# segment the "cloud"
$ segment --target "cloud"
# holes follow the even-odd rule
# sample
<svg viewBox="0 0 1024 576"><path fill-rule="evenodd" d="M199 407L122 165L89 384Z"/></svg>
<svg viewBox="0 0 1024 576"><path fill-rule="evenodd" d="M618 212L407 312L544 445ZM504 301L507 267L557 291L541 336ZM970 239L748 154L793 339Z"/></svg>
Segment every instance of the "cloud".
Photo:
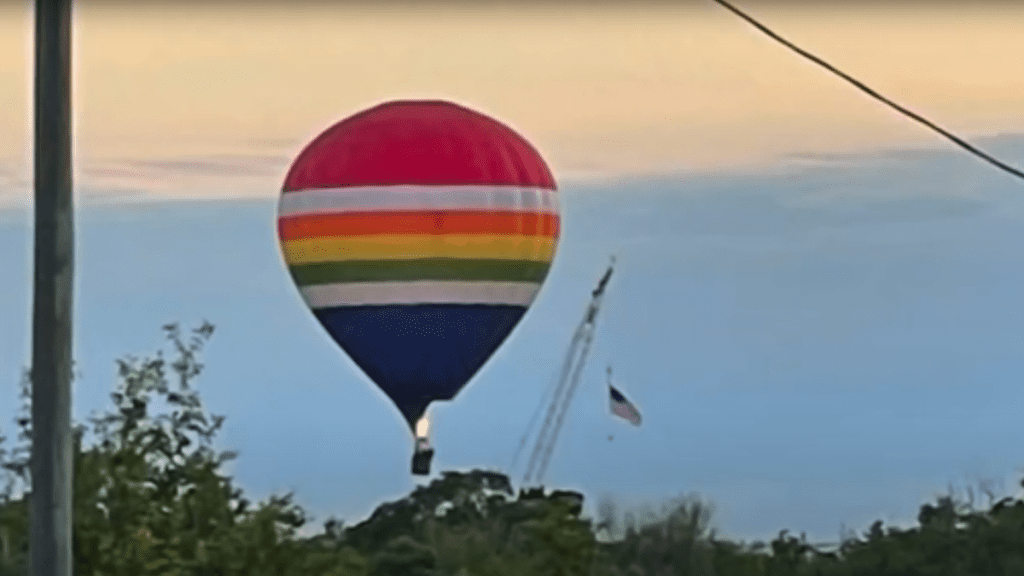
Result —
<svg viewBox="0 0 1024 576"><path fill-rule="evenodd" d="M843 154L825 154L805 153L790 155L789 159L815 162L804 169L804 177L848 178L863 184L899 186L913 193L938 194L973 194L1012 190L1014 182L1022 183L1012 175L1003 171L961 148L944 141L938 141L935 146L926 148L895 148ZM973 145L1012 166L1024 169L1024 134L1002 134L973 140Z"/></svg>
<svg viewBox="0 0 1024 576"><path fill-rule="evenodd" d="M266 175L277 175L287 168L289 161L287 157L275 155L247 154L249 155L214 155L152 160L124 160L111 166L103 166L93 169L111 171L113 167L119 165L139 173L151 176L170 175L178 177L201 176L219 176L224 177Z"/></svg>
<svg viewBox="0 0 1024 576"><path fill-rule="evenodd" d="M572 211L597 215L611 230L632 231L637 239L672 237L793 237L818 231L970 219L991 215L1024 219L1021 189L1013 178L959 149L937 142L935 147L836 154L811 151L784 156L778 164L713 171L696 171L651 175L612 176L593 167L558 174L566 203L573 203ZM105 158L80 160L75 187L86 201L128 201L154 199L274 198L296 148L291 141L253 142L253 151L165 156L149 158ZM0 164L0 205L27 204L31 196L29 175L9 162ZM1004 134L975 141L978 146L1011 164L1024 165L1024 134ZM629 202L606 203L606 195L636 199ZM567 225L571 227L572 213L567 213Z"/></svg>
<svg viewBox="0 0 1024 576"><path fill-rule="evenodd" d="M580 219L599 218L608 234L630 232L639 238L664 239L675 237L775 237L807 238L810 233L834 230L858 230L957 221L969 221L985 217L1024 216L1024 197L1018 181L959 150L931 149L886 151L844 155L804 154L818 163L811 165L789 165L762 171L677 174L643 178L625 178L566 189L566 203L574 203ZM1009 161L1024 160L1024 135L1005 135L982 143ZM609 210L609 197L628 198ZM574 216L568 213L566 227L570 230Z"/></svg>
<svg viewBox="0 0 1024 576"><path fill-rule="evenodd" d="M825 162L863 163L872 161L924 163L929 163L939 159L948 159L960 163L980 161L980 160L950 142L940 138L933 147L919 148L896 148L882 149L865 152L841 153L824 153L804 152L787 155L791 158ZM1024 162L1024 134L1006 133L974 139L967 138L976 147L1011 162Z"/></svg>
<svg viewBox="0 0 1024 576"><path fill-rule="evenodd" d="M269 198L275 197L291 158L283 153L222 153L218 154L170 156L151 158L76 158L75 187L78 197L88 203L180 199ZM0 208L30 205L32 193L31 167L19 169L13 162L4 162L0 158Z"/></svg>
<svg viewBox="0 0 1024 576"><path fill-rule="evenodd" d="M285 154L257 153L176 156L144 159L116 159L94 160L84 164L80 172L81 181L80 189L89 190L88 197L95 198L111 194L120 198L131 197L141 199L215 199L249 197L272 197L278 193L280 182L291 160Z"/></svg>

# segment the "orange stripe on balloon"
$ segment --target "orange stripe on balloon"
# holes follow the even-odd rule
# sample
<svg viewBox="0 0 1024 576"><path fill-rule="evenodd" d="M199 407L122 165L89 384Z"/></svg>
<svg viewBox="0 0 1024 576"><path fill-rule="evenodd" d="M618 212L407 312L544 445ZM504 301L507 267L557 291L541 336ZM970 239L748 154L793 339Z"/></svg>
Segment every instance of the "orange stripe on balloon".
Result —
<svg viewBox="0 0 1024 576"><path fill-rule="evenodd" d="M474 235L428 235L377 235L321 237L286 241L281 244L286 262L293 266L307 264L362 260L395 260L452 258L494 260L499 259L550 262L553 258L557 240L541 236L497 235L478 234Z"/></svg>

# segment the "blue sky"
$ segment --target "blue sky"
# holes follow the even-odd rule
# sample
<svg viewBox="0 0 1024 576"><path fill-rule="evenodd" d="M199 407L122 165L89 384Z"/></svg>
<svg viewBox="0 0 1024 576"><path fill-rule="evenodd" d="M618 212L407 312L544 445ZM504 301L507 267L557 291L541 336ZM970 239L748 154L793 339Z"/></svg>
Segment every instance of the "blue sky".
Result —
<svg viewBox="0 0 1024 576"><path fill-rule="evenodd" d="M755 171L676 174L563 185L564 234L552 274L530 314L456 402L435 407L435 469L491 467L505 470L611 252L619 257L587 373L548 473L548 485L582 488L594 502L605 493L637 502L697 491L715 502L720 529L737 538L766 538L786 527L819 540L835 540L841 525L865 530L872 520L906 521L922 502L952 483L993 479L1012 492L1022 468L1017 432L1020 427L1024 267L1024 196L1019 182L954 149L882 151L863 155L794 155L791 162ZM291 488L320 519L331 513L356 521L382 501L406 494L415 484L408 472L411 441L398 413L336 348L304 307L279 260L273 199L101 204L84 190L78 221L76 354L83 376L75 388L76 416L105 405L118 356L149 353L161 345L160 325L172 320L194 325L205 318L217 325L201 384L209 409L229 416L221 445L242 452L232 471L256 497ZM8 382L0 427L7 432L18 403L16 384L29 355L30 230L27 211L0 209L0 309L0 382ZM602 377L611 362L626 394L640 406L646 422L637 430L608 416ZM1011 162L1024 163L1024 136L1005 135L978 144Z"/></svg>

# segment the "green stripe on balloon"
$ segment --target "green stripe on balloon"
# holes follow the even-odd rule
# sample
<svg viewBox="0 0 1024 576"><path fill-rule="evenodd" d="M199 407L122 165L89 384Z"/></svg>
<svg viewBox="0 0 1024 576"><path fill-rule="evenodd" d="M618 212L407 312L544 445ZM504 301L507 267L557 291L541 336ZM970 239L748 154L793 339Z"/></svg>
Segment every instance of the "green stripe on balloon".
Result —
<svg viewBox="0 0 1024 576"><path fill-rule="evenodd" d="M297 284L301 286L354 282L460 281L541 282L546 278L551 265L547 262L512 260L485 260L442 258L436 259L362 261L346 261L293 266L289 268Z"/></svg>

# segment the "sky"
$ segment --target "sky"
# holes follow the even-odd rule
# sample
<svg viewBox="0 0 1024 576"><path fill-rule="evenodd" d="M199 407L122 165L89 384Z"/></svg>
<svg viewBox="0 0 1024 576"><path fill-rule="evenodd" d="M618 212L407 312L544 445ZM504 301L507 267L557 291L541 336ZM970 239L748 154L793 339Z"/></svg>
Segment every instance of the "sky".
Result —
<svg viewBox="0 0 1024 576"><path fill-rule="evenodd" d="M318 132L346 115L391 98L440 97L454 99L510 123L538 146L561 178L764 164L791 153L869 150L883 146L935 144L935 137L776 44L713 3L648 3L640 10L605 4L491 3L472 10L467 4L427 5L415 10L405 3L384 12L347 4L332 8L312 2L285 9L259 3L240 11L235 3L200 8L192 4L78 2L75 38L76 142L81 186L113 193L218 196L274 195L285 163ZM909 3L903 9L883 9L867 4L813 9L807 3L752 2L742 4L772 27L892 97L970 137L1024 130L1024 95L1006 72L1024 44L1015 26L1024 10L1009 3L975 4L969 10L952 4ZM9 179L26 182L30 164L31 13L27 4L2 3L0 23L0 151Z"/></svg>
<svg viewBox="0 0 1024 576"><path fill-rule="evenodd" d="M76 416L104 406L118 356L155 350L162 323L208 319L217 325L202 386L212 410L229 415L222 443L243 453L232 470L257 495L292 488L314 512L354 519L409 491L407 429L387 401L328 340L303 306L281 263L274 230L275 202L287 164L309 139L341 117L389 98L446 97L493 115L534 141L562 184L565 231L551 276L529 316L454 404L437 406L435 468L506 467L610 253L620 255L588 374L549 473L549 483L641 500L694 491L712 498L725 533L765 539L784 527L834 541L842 524L863 530L876 518L905 522L920 503L953 482L995 479L1012 491L1021 459L1015 438L1022 358L1021 245L1024 215L1019 183L966 155L772 43L714 5L639 10L507 7L389 12L304 7L285 14L264 6L230 15L220 8L158 11L82 3L76 15L76 141L79 249L75 352L84 374L75 391ZM1024 163L1024 93L1006 71L1024 47L1010 7L799 10L756 1L751 9L777 30L877 88L1014 163ZM15 385L28 357L31 252L28 214L30 47L29 13L4 3L0 17L0 261L0 322L15 329L0 331L0 379L10 382L10 415L17 403ZM600 379L609 362L646 419L636 431L609 418Z"/></svg>

